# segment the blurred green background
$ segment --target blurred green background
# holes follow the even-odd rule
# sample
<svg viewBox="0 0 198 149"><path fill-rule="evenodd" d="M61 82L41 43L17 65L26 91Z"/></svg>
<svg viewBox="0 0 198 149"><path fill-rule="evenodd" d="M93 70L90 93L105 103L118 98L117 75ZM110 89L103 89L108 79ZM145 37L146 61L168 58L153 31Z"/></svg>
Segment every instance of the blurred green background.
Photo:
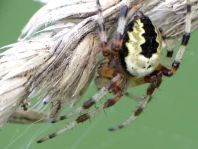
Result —
<svg viewBox="0 0 198 149"><path fill-rule="evenodd" d="M171 78L164 78L164 82L143 114L139 118L136 122L124 129L113 133L106 130L108 128L117 124L124 120L131 112L134 106L134 102L128 99L121 102L114 107L99 114L89 122L83 124L70 131L66 134L60 136L54 139L39 145L35 143L35 139L45 135L57 128L64 126L65 122L51 126L51 124L37 125L25 125L7 124L5 127L1 128L0 135L0 149L52 149L56 148L63 149L107 149L111 148L116 149L124 148L149 149L198 149L198 93L198 71L197 67L198 51L197 45L198 32L194 32L191 37L190 44L185 55L181 68L175 76ZM0 0L0 47L7 44L15 42L22 28L35 11L41 8L39 4L30 0ZM91 89L87 92L86 97L90 97L94 91Z"/></svg>

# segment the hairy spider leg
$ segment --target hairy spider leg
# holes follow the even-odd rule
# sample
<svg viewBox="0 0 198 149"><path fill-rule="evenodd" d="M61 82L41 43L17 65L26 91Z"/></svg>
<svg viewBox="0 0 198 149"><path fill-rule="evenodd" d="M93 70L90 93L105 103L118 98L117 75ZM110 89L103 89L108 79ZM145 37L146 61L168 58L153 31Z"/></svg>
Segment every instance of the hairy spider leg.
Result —
<svg viewBox="0 0 198 149"><path fill-rule="evenodd" d="M114 37L112 47L112 51L116 52L117 53L118 53L122 45L122 41L125 28L127 20L127 15L129 7L129 2L126 0L126 2L124 4L121 8L119 14L117 29L115 33L114 32Z"/></svg>
<svg viewBox="0 0 198 149"><path fill-rule="evenodd" d="M97 0L98 16L99 16L98 19L99 33L100 37L101 45L102 52L104 56L109 58L110 60L114 54L112 52L113 51L117 53L117 55L122 45L122 39L124 32L127 20L127 15L130 3L130 0L125 0L125 2L121 8L119 13L118 24L116 32L115 31L112 47L112 51L109 50L108 48L107 41L107 37L104 23L104 19L102 15L102 10L101 5L99 0ZM134 7L135 10L132 12L134 12L140 7Z"/></svg>
<svg viewBox="0 0 198 149"><path fill-rule="evenodd" d="M87 113L83 114L80 116L74 121L70 123L63 128L58 130L55 132L50 134L45 137L41 138L42 139L37 140L37 143L42 143L46 141L56 137L62 134L75 127L80 123L81 123L89 119L94 116L97 112L97 110L93 111L88 113L90 114Z"/></svg>
<svg viewBox="0 0 198 149"><path fill-rule="evenodd" d="M133 122L143 111L144 109L152 98L152 94L153 95L156 88L160 88L159 87L162 81L162 75L161 71L158 71L155 75L155 73L149 76L145 77L145 80L149 80L150 82L150 84L147 89L147 94L142 101L140 101L138 106L135 111L134 111L130 117L123 122L117 126L109 129L111 131L115 131L119 129L121 129Z"/></svg>
<svg viewBox="0 0 198 149"><path fill-rule="evenodd" d="M121 83L121 79L122 79L120 74L118 74L111 80L94 95L88 100L84 102L82 106L75 109L76 110L72 112L65 115L60 116L59 118L55 119L52 121L50 122L55 123L59 121L64 120L81 113L87 110L95 104L99 102L109 91L110 90L113 88L117 87Z"/></svg>
<svg viewBox="0 0 198 149"><path fill-rule="evenodd" d="M161 35L163 42L165 45L164 47L166 48L166 56L162 63L163 65L167 67L170 63L171 63L174 52L172 47L170 46L169 41L168 41L165 33L163 29L161 28L159 28L159 31Z"/></svg>
<svg viewBox="0 0 198 149"><path fill-rule="evenodd" d="M112 50L117 53L118 53L122 46L123 38L123 36L125 29L127 21L127 16L129 8L130 2L130 0L125 0L124 4L123 5L120 10L119 15L117 29L114 35L113 43L112 46ZM133 6L132 10L131 8L131 13L130 15L132 16L134 12L138 12L137 11L140 7L140 5L135 5L137 6Z"/></svg>
<svg viewBox="0 0 198 149"><path fill-rule="evenodd" d="M191 32L191 5L190 0L187 0L187 4L186 9L187 9L185 28L185 32L182 38L181 44L179 49L172 64L172 67L170 69L165 67L164 66L162 71L164 76L171 77L178 69L180 65L182 59L185 52L186 47L189 41Z"/></svg>
<svg viewBox="0 0 198 149"><path fill-rule="evenodd" d="M104 21L104 19L102 15L102 10L101 5L99 0L96 0L97 9L98 15L98 21L97 19L98 23L99 31L100 41L100 45L102 52L103 56L109 58L110 60L112 56L112 52L109 50L107 42L107 38L105 26Z"/></svg>
<svg viewBox="0 0 198 149"><path fill-rule="evenodd" d="M127 92L123 95L127 97L128 97L133 100L137 102L139 102L143 100L145 98L142 96L137 96L129 92Z"/></svg>
<svg viewBox="0 0 198 149"><path fill-rule="evenodd" d="M165 34L165 33L162 28L159 28L160 34L161 32L162 39L165 45L167 51L166 56L168 58L172 58L173 56L173 52L174 54L173 48L170 47L168 43L167 38Z"/></svg>

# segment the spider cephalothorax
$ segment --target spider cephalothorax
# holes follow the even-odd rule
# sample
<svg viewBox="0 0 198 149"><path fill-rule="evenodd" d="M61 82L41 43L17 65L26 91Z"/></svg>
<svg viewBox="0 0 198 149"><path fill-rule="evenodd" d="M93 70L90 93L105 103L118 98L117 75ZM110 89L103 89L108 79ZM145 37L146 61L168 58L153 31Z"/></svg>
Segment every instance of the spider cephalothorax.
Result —
<svg viewBox="0 0 198 149"><path fill-rule="evenodd" d="M104 109L115 105L123 96L127 94L127 88L131 86L137 86L148 83L148 87L146 91L146 95L140 100L138 106L129 118L116 127L109 129L112 131L122 128L134 121L142 112L151 99L155 89L159 87L162 81L162 76L172 76L178 69L190 37L191 21L191 7L190 0L187 0L186 7L186 21L184 35L183 34L181 45L176 55L171 68L168 68L160 63L162 47L162 42L166 43L166 37L162 30L157 28L148 17L141 12L137 11L137 7L133 7L136 12L133 18L128 21L126 17L128 12L129 5L128 0L121 8L118 22L118 26L113 39L111 49L108 48L107 38L105 30L104 20L102 16L102 11L99 0L97 0L99 33L100 39L100 46L102 53L105 58L98 68L98 75L96 78L96 83L100 89L97 93L88 100L84 102L82 106L77 108L74 112L60 117L59 120L67 119L68 117L82 113L74 121L62 129L43 138L37 141L39 143L57 136L58 135L93 117L96 113ZM105 103L92 111L86 111L103 98L102 97L110 91L115 95L111 98L105 101ZM171 58L173 55L172 49L167 48L167 58ZM56 122L57 120L52 121Z"/></svg>

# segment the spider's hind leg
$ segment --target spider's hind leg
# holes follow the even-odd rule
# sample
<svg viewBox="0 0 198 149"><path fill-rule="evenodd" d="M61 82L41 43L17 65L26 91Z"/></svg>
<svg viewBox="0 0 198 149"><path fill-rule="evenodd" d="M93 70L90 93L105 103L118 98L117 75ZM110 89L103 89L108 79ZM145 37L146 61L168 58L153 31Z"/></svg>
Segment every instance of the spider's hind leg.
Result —
<svg viewBox="0 0 198 149"><path fill-rule="evenodd" d="M186 9L187 13L186 14L185 29L185 33L183 35L180 47L176 55L173 64L172 62L172 67L170 69L165 67L163 69L163 71L162 69L164 75L170 77L177 71L180 65L182 59L185 52L185 50L190 38L191 28L191 16L192 18L191 9L191 4L190 0L187 0Z"/></svg>
<svg viewBox="0 0 198 149"><path fill-rule="evenodd" d="M159 87L162 81L162 75L161 71L157 72L156 73L146 77L145 76L145 80L149 80L147 81L150 82L150 85L148 86L146 95L143 100L140 101L138 106L135 111L134 111L130 117L123 122L117 126L109 129L111 131L115 131L119 129L121 129L133 122L143 111L144 109L151 100L152 98L153 92L154 94L155 89Z"/></svg>

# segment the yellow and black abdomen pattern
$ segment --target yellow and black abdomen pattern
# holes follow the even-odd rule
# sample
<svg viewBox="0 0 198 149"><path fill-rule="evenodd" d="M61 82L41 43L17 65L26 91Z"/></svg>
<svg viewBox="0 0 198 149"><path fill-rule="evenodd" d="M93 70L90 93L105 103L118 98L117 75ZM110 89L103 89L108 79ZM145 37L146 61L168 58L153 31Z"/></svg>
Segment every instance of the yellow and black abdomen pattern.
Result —
<svg viewBox="0 0 198 149"><path fill-rule="evenodd" d="M120 60L121 64L125 71L131 75L136 76L144 76L149 74L152 73L159 63L160 51L161 53L162 45L162 41L161 36L158 30L147 16L142 15L142 16L135 17L135 19L130 22L129 23L126 28L123 36L123 40L122 47L120 50Z"/></svg>
<svg viewBox="0 0 198 149"><path fill-rule="evenodd" d="M158 49L159 44L156 40L157 36L157 34L155 30L155 28L151 22L148 18L144 19L141 19L142 23L144 24L143 28L145 32L142 36L144 37L145 41L145 43L141 45L140 45L142 49L142 50L141 54L148 58L149 58L154 54L157 52L157 47Z"/></svg>

